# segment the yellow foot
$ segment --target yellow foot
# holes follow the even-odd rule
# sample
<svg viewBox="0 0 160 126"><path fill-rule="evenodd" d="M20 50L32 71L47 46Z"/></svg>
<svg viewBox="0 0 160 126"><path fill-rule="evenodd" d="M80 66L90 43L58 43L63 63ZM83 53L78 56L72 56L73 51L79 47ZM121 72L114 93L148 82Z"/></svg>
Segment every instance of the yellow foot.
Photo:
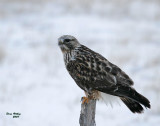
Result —
<svg viewBox="0 0 160 126"><path fill-rule="evenodd" d="M82 104L88 103L89 102L89 98L87 97L82 97Z"/></svg>

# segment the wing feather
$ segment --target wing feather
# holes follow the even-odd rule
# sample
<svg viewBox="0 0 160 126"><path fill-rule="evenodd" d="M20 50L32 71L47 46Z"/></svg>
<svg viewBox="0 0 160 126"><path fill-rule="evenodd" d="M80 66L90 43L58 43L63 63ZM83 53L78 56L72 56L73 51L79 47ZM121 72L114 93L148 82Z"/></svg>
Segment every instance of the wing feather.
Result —
<svg viewBox="0 0 160 126"><path fill-rule="evenodd" d="M74 58L76 59L71 61L66 65L67 69L72 77L77 83L81 83L81 84L77 84L82 86L82 81L83 82L83 86L87 85L90 88L104 87L108 88L118 84L119 85L129 85L127 86L133 85L133 81L129 78L129 76L124 73L119 67L109 62L109 61L99 54L95 52L84 46L80 49L78 50L82 53L80 53ZM116 88L112 89L115 90L115 89Z"/></svg>

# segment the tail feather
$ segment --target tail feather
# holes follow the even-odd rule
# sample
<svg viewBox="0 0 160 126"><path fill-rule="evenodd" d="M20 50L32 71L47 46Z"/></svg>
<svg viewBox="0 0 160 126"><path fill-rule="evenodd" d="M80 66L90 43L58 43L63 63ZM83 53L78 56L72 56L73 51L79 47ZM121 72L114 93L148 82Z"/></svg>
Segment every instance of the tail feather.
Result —
<svg viewBox="0 0 160 126"><path fill-rule="evenodd" d="M142 113L144 109L143 108L139 103L132 100L128 98L120 97L122 98L120 98L127 107L134 113Z"/></svg>
<svg viewBox="0 0 160 126"><path fill-rule="evenodd" d="M129 102L133 103L133 100L135 104L136 103L141 104L147 108L148 108L152 107L150 105L150 101L142 95L139 93L133 88L129 86L119 85L116 85L109 87L106 88L100 87L96 89L98 90L105 93L116 96L122 97L127 99L127 101L127 103L125 99L125 105L126 103L128 106L128 102L131 103ZM131 100L128 101L128 99L129 99ZM124 100L122 100L123 101L124 103Z"/></svg>
<svg viewBox="0 0 160 126"><path fill-rule="evenodd" d="M122 86L117 89L119 90L115 90L117 91L115 93L120 95L118 96L120 96L131 99L132 100L143 105L147 108L148 108L152 107L150 105L150 101L142 95L137 92L136 90L131 87L126 86Z"/></svg>

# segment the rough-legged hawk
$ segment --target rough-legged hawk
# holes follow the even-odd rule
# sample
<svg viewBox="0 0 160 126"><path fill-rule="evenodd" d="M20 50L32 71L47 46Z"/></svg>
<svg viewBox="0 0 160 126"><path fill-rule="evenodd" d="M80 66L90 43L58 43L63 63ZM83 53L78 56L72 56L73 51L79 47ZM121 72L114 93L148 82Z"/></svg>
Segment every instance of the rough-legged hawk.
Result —
<svg viewBox="0 0 160 126"><path fill-rule="evenodd" d="M75 81L79 87L85 91L86 96L83 102L87 102L90 99L98 99L106 97L111 98L108 96L118 97L122 100L125 105L134 113L140 113L143 111L143 107L141 105L145 106L146 108L150 108L150 104L149 100L142 95L137 92L132 86L133 82L129 76L117 66L108 61L108 60L101 55L95 52L83 45L81 45L75 37L68 35L63 35L65 36L61 36L58 40L59 47L60 47L63 53L66 68L71 76Z"/></svg>

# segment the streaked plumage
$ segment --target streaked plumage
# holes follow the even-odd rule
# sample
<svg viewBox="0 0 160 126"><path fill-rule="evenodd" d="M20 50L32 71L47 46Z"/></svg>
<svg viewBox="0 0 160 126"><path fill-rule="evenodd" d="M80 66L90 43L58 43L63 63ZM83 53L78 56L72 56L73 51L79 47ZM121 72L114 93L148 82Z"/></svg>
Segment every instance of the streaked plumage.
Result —
<svg viewBox="0 0 160 126"><path fill-rule="evenodd" d="M102 92L109 95L118 96L129 109L134 113L140 113L143 111L143 107L140 105L143 105L148 108L150 108L150 104L149 100L140 94L132 87L133 83L133 82L129 76L117 66L113 64L106 59L101 55L95 52L83 45L81 45L75 37L68 35L63 35L65 36L62 36L58 39L59 43L58 43L63 53L65 65L69 73L79 87L83 90L84 90L88 98L92 98L97 99L102 98Z"/></svg>

